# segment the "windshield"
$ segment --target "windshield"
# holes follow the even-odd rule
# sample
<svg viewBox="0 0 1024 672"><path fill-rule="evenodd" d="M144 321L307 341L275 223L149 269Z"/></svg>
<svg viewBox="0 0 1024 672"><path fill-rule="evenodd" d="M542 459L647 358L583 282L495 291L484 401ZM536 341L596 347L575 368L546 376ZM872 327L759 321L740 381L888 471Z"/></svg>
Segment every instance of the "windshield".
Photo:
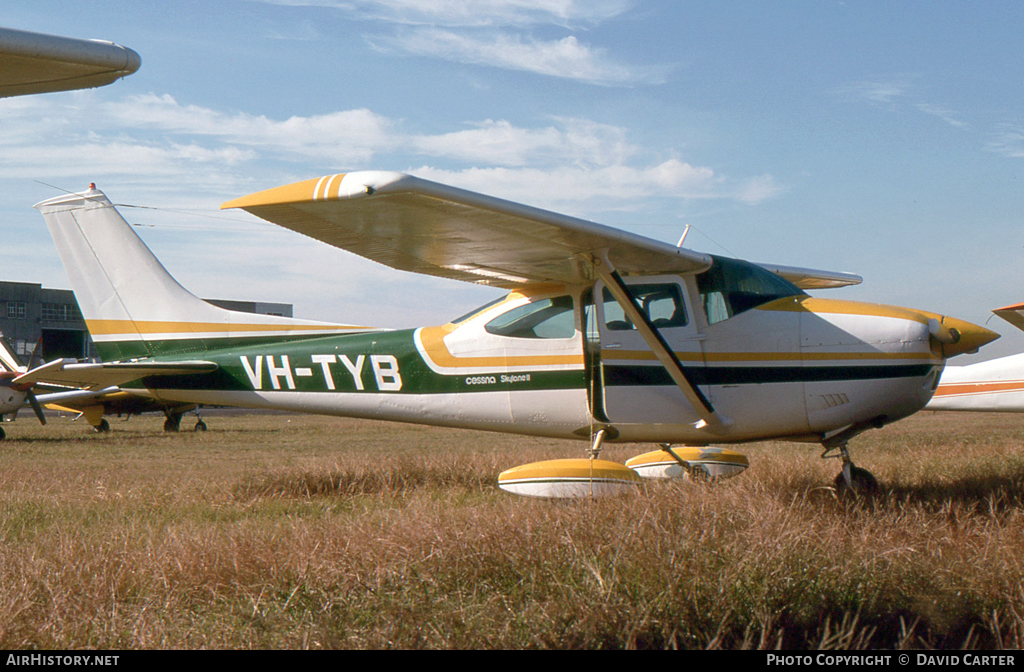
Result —
<svg viewBox="0 0 1024 672"><path fill-rule="evenodd" d="M699 291L709 324L722 321L766 303L786 297L806 294L789 281L755 264L740 260L713 256L713 265L709 270L697 276L697 282Z"/></svg>

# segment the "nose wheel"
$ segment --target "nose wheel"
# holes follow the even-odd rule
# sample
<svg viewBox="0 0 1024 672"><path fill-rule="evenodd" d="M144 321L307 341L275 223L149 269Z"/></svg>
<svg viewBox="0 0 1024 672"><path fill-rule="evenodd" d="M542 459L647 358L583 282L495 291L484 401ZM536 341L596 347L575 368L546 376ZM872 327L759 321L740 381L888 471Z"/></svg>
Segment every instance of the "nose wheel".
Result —
<svg viewBox="0 0 1024 672"><path fill-rule="evenodd" d="M842 469L834 480L834 487L838 493L869 494L877 493L880 489L877 480L869 470L855 466L851 458L846 443L835 446L827 446L822 455L823 459L839 457L843 464Z"/></svg>

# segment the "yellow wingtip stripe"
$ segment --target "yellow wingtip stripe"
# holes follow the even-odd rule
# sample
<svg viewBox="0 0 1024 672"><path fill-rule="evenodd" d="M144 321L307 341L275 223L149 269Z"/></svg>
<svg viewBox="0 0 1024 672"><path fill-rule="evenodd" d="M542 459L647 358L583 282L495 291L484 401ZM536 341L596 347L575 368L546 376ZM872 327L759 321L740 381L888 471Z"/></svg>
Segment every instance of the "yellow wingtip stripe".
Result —
<svg viewBox="0 0 1024 672"><path fill-rule="evenodd" d="M336 174L302 181L254 193L223 203L219 209L226 209L239 208L244 209L263 206L310 202L327 198L330 188L336 188L341 184L344 174Z"/></svg>

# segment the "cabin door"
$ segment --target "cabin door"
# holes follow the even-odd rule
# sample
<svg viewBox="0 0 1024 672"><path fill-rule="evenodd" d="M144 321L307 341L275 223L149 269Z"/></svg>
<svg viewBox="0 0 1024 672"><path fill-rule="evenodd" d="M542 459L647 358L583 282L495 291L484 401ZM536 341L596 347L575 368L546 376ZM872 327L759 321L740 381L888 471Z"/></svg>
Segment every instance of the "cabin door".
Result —
<svg viewBox="0 0 1024 672"><path fill-rule="evenodd" d="M599 281L594 288L596 328L599 344L600 364L595 373L600 375L600 395L594 395L594 413L597 420L618 423L692 424L702 419L697 413L603 283ZM625 278L625 282L637 303L685 368L688 377L707 395L708 391L705 383L705 364L701 346L701 335L698 330L683 279L677 276L645 276L637 278Z"/></svg>

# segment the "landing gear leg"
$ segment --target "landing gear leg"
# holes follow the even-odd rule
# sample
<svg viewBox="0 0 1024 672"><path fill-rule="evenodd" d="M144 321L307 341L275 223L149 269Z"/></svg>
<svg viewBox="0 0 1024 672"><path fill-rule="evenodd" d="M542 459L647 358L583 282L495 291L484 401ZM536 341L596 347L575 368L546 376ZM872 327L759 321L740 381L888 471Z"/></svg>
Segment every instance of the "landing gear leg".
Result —
<svg viewBox="0 0 1024 672"><path fill-rule="evenodd" d="M600 453L603 442L607 434L607 428L603 428L595 434L592 445L588 450L588 455L591 460L595 460L599 458Z"/></svg>
<svg viewBox="0 0 1024 672"><path fill-rule="evenodd" d="M666 443L658 444L660 449L665 452L674 459L689 476L692 481L699 482L708 482L713 480L708 470L704 465L698 464L692 464L680 458L672 449L671 444Z"/></svg>

